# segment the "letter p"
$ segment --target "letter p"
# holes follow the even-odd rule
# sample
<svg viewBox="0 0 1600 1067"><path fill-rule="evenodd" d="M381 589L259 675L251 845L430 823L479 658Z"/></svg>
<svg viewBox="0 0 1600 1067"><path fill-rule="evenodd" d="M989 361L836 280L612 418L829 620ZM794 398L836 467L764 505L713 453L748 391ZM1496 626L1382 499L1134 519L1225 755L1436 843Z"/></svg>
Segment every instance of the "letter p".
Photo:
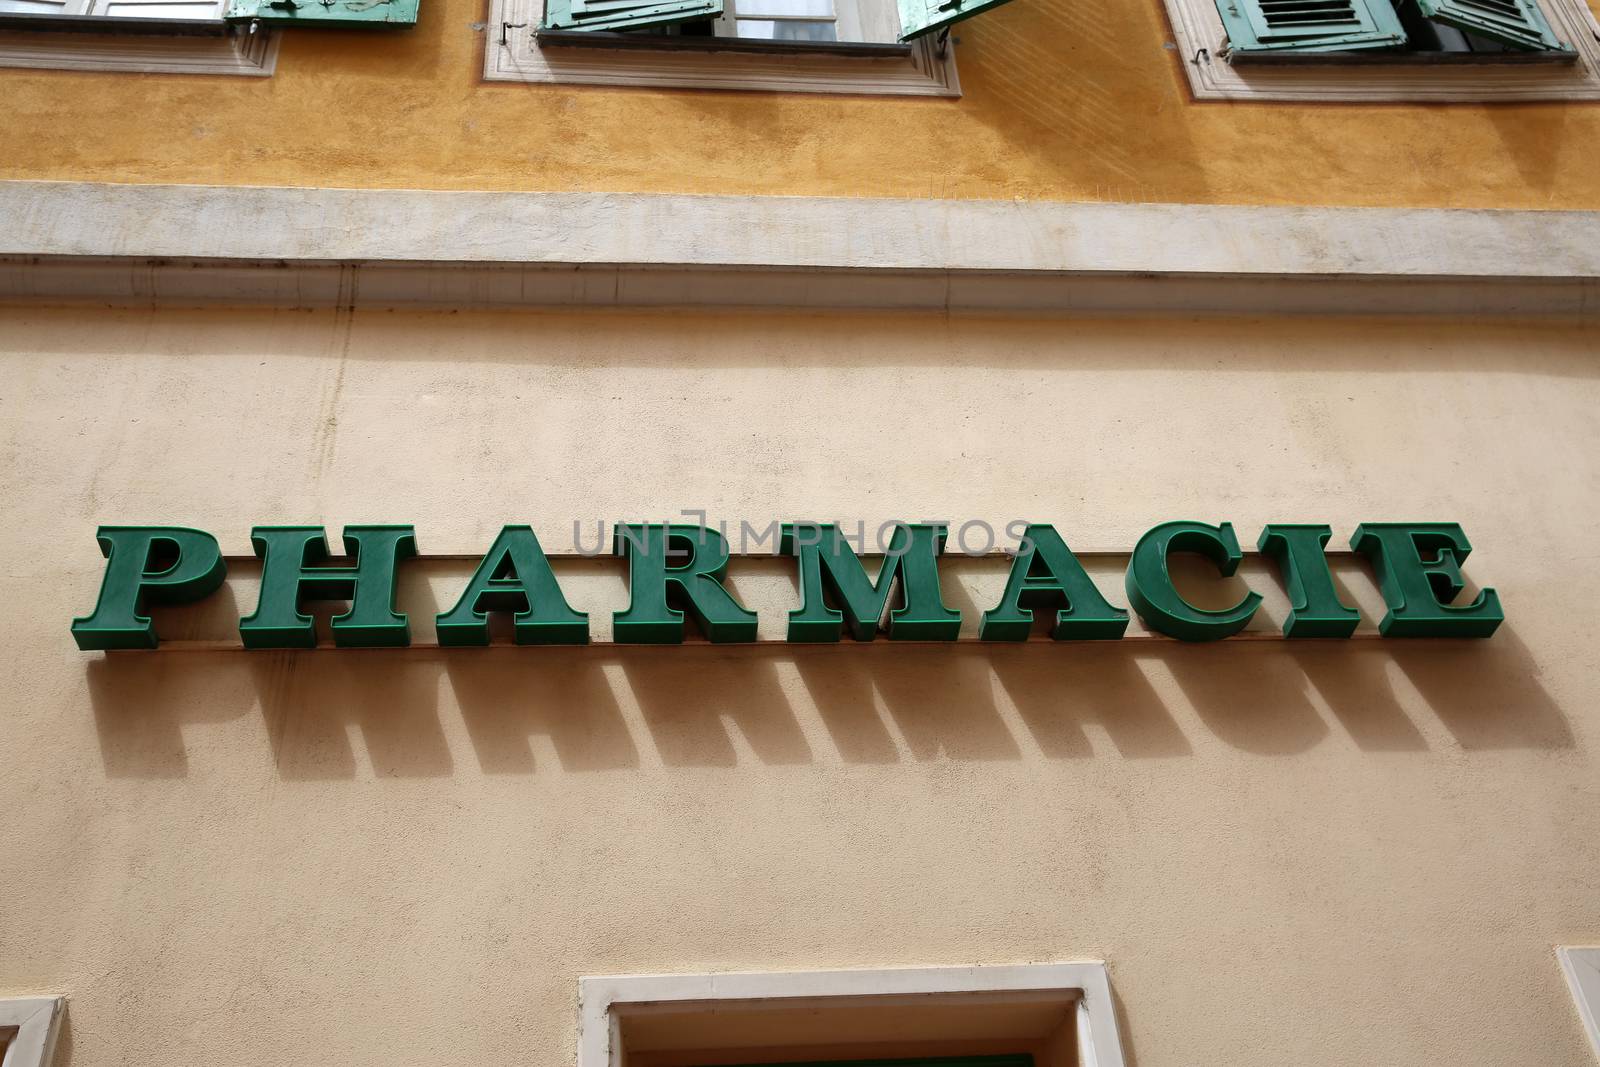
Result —
<svg viewBox="0 0 1600 1067"><path fill-rule="evenodd" d="M96 607L89 617L74 619L71 630L80 650L153 649L159 645L152 619L141 613L149 603L183 603L199 600L215 591L225 579L226 567L216 538L202 531L180 527L101 526L96 537L107 562Z"/></svg>

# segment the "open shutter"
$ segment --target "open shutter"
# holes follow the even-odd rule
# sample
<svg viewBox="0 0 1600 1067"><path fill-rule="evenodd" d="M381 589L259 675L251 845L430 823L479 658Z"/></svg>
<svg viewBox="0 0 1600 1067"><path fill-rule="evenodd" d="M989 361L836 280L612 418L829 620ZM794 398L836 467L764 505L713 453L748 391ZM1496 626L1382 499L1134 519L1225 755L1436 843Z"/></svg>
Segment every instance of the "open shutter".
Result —
<svg viewBox="0 0 1600 1067"><path fill-rule="evenodd" d="M1322 52L1395 48L1405 44L1407 37L1390 0L1215 0L1228 35L1230 51L1241 53L1284 51Z"/></svg>
<svg viewBox="0 0 1600 1067"><path fill-rule="evenodd" d="M1538 6L1537 0L1417 0L1420 11L1427 17L1465 32L1498 41L1512 47L1527 50L1565 50L1564 46L1554 35Z"/></svg>
<svg viewBox="0 0 1600 1067"><path fill-rule="evenodd" d="M409 27L417 22L419 0L228 0L226 19L276 25L302 25L317 28L332 28Z"/></svg>
<svg viewBox="0 0 1600 1067"><path fill-rule="evenodd" d="M902 42L909 41L927 34L945 29L954 24L1007 2L1009 0L898 0L901 28L899 37Z"/></svg>
<svg viewBox="0 0 1600 1067"><path fill-rule="evenodd" d="M672 25L687 22L721 17L723 10L723 0L546 0L544 27L548 29L592 31L620 31Z"/></svg>

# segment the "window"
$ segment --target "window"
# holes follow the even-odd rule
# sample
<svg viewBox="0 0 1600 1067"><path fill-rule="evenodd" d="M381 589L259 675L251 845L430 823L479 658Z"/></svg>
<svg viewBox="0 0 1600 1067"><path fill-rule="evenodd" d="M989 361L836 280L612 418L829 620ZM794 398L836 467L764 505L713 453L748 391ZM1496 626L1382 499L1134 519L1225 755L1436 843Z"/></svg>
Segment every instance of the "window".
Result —
<svg viewBox="0 0 1600 1067"><path fill-rule="evenodd" d="M877 33L860 25L863 5L867 8L866 14L888 13L885 5L872 6L845 2L846 24L841 25L835 0L727 0L724 15L716 22L716 35L750 39L824 42L844 40L894 40L898 25L888 18Z"/></svg>
<svg viewBox="0 0 1600 1067"><path fill-rule="evenodd" d="M0 0L0 14L46 16L58 18L81 17L100 19L131 19L161 21L222 21L226 0Z"/></svg>
<svg viewBox="0 0 1600 1067"><path fill-rule="evenodd" d="M541 48L568 46L689 50L775 54L836 54L857 56L904 57L913 49L899 40L902 25L892 0L682 0L641 9L596 8L596 4L614 0L546 0L546 14L534 37Z"/></svg>
<svg viewBox="0 0 1600 1067"><path fill-rule="evenodd" d="M1122 1067L1124 1062L1104 963L1087 963L776 973L597 977L581 979L578 1067L706 1067L717 1065L811 1067Z"/></svg>
<svg viewBox="0 0 1600 1067"><path fill-rule="evenodd" d="M1472 102L1530 100L1600 99L1600 28L1585 0L1166 0L1178 48L1194 94L1199 99L1256 99L1310 101L1413 101Z"/></svg>
<svg viewBox="0 0 1600 1067"><path fill-rule="evenodd" d="M295 4L274 0L0 0L0 23L17 28L69 28L102 27L108 30L136 28L160 31L212 26L219 32L231 25L245 28L297 24L323 27L410 26L416 22L418 0L327 0L314 4Z"/></svg>
<svg viewBox="0 0 1600 1067"><path fill-rule="evenodd" d="M1029 1053L957 1056L925 1056L900 1058L843 1059L726 1064L696 1064L692 1067L1038 1067L1034 1056Z"/></svg>
<svg viewBox="0 0 1600 1067"><path fill-rule="evenodd" d="M959 96L949 29L953 23L994 6L1004 0L491 0L491 25L500 31L490 35L485 72L487 80L848 93Z"/></svg>
<svg viewBox="0 0 1600 1067"><path fill-rule="evenodd" d="M712 38L823 43L840 41L883 42L906 41L932 33L945 34L957 23L1003 3L1008 0L547 0L541 27L550 32L638 32Z"/></svg>
<svg viewBox="0 0 1600 1067"><path fill-rule="evenodd" d="M271 75L277 54L276 27L301 24L322 27L403 27L415 24L419 0L328 0L315 4L293 4L263 0L0 0L0 66L136 72Z"/></svg>
<svg viewBox="0 0 1600 1067"><path fill-rule="evenodd" d="M1227 55L1243 58L1350 52L1394 53L1403 51L1438 56L1519 52L1546 52L1566 61L1576 54L1556 39L1535 0L1268 0L1215 0L1227 34Z"/></svg>
<svg viewBox="0 0 1600 1067"><path fill-rule="evenodd" d="M264 77L274 72L279 35L266 30L231 29L222 19L222 0L0 0L0 67L156 73L228 74Z"/></svg>
<svg viewBox="0 0 1600 1067"><path fill-rule="evenodd" d="M28 998L0 998L0 1057L6 1067L49 1067L53 1056L65 1002L64 996Z"/></svg>

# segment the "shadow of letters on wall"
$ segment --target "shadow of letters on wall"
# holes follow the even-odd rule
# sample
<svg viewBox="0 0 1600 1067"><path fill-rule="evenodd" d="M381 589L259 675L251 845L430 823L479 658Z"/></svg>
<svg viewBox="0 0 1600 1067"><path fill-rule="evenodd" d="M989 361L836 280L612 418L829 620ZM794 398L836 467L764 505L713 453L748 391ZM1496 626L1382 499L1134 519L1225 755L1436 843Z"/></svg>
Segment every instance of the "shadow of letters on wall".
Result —
<svg viewBox="0 0 1600 1067"><path fill-rule="evenodd" d="M236 561L225 583L206 553L185 572L179 554L150 542L125 573L135 588L129 606L179 654L110 654L85 664L105 765L112 776L171 777L188 773L185 726L257 715L274 764L284 778L409 777L450 776L468 756L489 775L772 764L1171 758L1192 755L1204 733L1246 753L1294 756L1341 732L1365 752L1425 752L1446 733L1464 750L1570 748L1574 739L1524 643L1501 621L1494 591L1469 589L1458 568L1470 547L1449 524L1413 524L1379 543L1356 532L1357 553L1325 553L1326 527L1284 527L1300 544L1282 552L1243 553L1226 525L1163 524L1165 539L1127 553L1071 553L1039 536L1040 551L946 555L943 533L915 526L875 561L822 539L762 557L740 557L737 576L728 577L726 547L701 539L643 565L622 546L614 557L497 555L406 560L396 551L376 582L360 571L359 542L340 560L302 535L295 560ZM1490 641L1340 640L1407 632L1407 622L1433 618ZM355 615L374 644L398 644L383 628L400 618L406 644L339 651L322 637ZM276 638L249 652L226 634L241 619L260 618L277 594ZM580 618L584 645L551 641L531 601L555 595L563 602L544 616L570 638ZM159 577L177 573L204 593L160 606ZM1132 613L1106 596L1123 564ZM1297 621L1327 640L1291 640ZM629 645L628 615L647 624ZM271 593L275 565L289 585ZM671 648L701 633L700 648ZM117 568L113 544L105 584Z"/></svg>

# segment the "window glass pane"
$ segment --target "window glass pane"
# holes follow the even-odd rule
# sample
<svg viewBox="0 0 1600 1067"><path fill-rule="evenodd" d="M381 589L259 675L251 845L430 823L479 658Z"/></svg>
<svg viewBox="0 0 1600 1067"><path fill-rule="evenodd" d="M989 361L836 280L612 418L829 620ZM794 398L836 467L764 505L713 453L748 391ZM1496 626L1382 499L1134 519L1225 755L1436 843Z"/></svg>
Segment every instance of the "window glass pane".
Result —
<svg viewBox="0 0 1600 1067"><path fill-rule="evenodd" d="M897 42L900 29L898 4L893 0L854 0L837 4L840 40L875 42Z"/></svg>
<svg viewBox="0 0 1600 1067"><path fill-rule="evenodd" d="M224 0L94 0L90 9L91 14L99 16L130 18L187 20L220 20L223 14Z"/></svg>
<svg viewBox="0 0 1600 1067"><path fill-rule="evenodd" d="M16 13L52 15L69 15L82 13L82 5L64 0L0 0L0 14Z"/></svg>
<svg viewBox="0 0 1600 1067"><path fill-rule="evenodd" d="M791 17L821 19L831 19L835 15L833 0L736 0L736 14L741 17Z"/></svg>
<svg viewBox="0 0 1600 1067"><path fill-rule="evenodd" d="M738 37L788 41L810 41L829 42L837 39L835 24L830 21L776 20L742 19L737 20Z"/></svg>

